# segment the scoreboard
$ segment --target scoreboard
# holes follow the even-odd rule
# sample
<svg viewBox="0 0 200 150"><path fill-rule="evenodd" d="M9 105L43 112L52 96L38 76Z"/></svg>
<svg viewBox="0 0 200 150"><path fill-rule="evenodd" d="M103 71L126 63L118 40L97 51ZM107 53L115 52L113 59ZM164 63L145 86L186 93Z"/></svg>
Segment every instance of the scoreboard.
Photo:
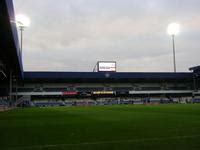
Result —
<svg viewBox="0 0 200 150"><path fill-rule="evenodd" d="M114 61L99 61L98 64L98 72L106 72L104 71L109 72L116 72L116 62Z"/></svg>

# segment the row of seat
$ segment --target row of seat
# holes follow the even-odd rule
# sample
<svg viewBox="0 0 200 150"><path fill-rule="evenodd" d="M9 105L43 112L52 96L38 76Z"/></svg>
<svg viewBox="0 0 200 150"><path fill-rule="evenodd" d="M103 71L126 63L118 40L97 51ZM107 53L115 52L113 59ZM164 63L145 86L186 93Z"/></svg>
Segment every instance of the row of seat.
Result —
<svg viewBox="0 0 200 150"><path fill-rule="evenodd" d="M31 102L31 105L34 106L63 106L80 105L106 105L123 104L158 104L175 103L200 103L200 99L184 99L178 98L180 99L174 98L175 99L169 98L152 98L134 99L114 99L110 98L112 99L104 99L94 100L90 99L80 100L73 99L75 100L63 100L65 101L60 100L56 101L57 100L36 100Z"/></svg>

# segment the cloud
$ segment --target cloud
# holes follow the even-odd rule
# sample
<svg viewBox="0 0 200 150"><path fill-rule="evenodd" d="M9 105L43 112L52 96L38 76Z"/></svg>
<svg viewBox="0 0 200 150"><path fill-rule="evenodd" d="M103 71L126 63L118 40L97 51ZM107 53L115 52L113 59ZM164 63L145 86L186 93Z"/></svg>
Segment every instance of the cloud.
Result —
<svg viewBox="0 0 200 150"><path fill-rule="evenodd" d="M181 33L176 38L177 70L182 71L187 71L188 67L199 64L199 58L198 58L200 46L198 43L200 39L200 21L199 17L200 9L200 1L196 0L187 1L183 0L122 0L60 0L56 2L52 0L38 1L40 0L14 0L16 13L22 12L27 14L32 20L31 26L24 31L24 66L25 70L49 70L72 71L91 71L96 62L100 60L113 60L117 61L118 67L118 71L172 71L172 48L170 36L166 34L166 28L169 22L175 21L181 23Z"/></svg>

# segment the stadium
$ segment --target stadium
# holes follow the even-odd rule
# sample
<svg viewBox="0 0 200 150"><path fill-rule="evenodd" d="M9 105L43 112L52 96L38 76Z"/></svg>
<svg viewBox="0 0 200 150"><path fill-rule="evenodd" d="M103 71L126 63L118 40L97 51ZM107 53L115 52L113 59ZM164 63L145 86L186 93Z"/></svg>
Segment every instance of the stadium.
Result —
<svg viewBox="0 0 200 150"><path fill-rule="evenodd" d="M24 71L22 61L19 41L16 24L14 24L9 20L15 20L15 14L12 0L1 0L0 5L0 73L0 109L3 111L9 109L11 110L0 113L0 147L2 150L13 149L93 149L171 149L199 149L200 126L199 117L200 111L198 103L200 103L200 82L199 78L200 70L200 66L196 66L188 68L188 72L118 72L116 69L116 62L98 62L97 67L97 71L85 72L28 71ZM114 70L110 69L100 69L102 64L109 65L114 63Z"/></svg>

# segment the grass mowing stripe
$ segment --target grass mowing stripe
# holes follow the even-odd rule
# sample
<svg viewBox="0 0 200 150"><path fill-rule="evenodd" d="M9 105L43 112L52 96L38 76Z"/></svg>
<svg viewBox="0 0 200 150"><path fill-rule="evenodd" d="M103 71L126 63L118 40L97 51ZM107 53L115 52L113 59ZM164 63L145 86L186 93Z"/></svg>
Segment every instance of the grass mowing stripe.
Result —
<svg viewBox="0 0 200 150"><path fill-rule="evenodd" d="M159 137L149 138L137 139L121 140L105 141L88 142L79 143L59 144L40 145L26 146L9 147L9 149L13 149L18 148L25 149L42 148L58 147L69 146L73 146L88 145L92 145L105 144L109 144L126 143L142 142L153 141L160 141L176 139L183 139L192 138L196 138L200 137L200 135L186 135L184 136L165 137Z"/></svg>
<svg viewBox="0 0 200 150"><path fill-rule="evenodd" d="M30 108L16 109L0 113L0 150L21 150L25 149L32 150L79 150L83 149L92 150L99 150L103 149L108 150L118 150L122 149L126 150L133 149L147 150L145 149L154 150L160 148L163 150L171 150L171 148L185 150L200 150L200 105L142 105L138 106L132 105L111 106L77 107L56 107L34 108Z"/></svg>

